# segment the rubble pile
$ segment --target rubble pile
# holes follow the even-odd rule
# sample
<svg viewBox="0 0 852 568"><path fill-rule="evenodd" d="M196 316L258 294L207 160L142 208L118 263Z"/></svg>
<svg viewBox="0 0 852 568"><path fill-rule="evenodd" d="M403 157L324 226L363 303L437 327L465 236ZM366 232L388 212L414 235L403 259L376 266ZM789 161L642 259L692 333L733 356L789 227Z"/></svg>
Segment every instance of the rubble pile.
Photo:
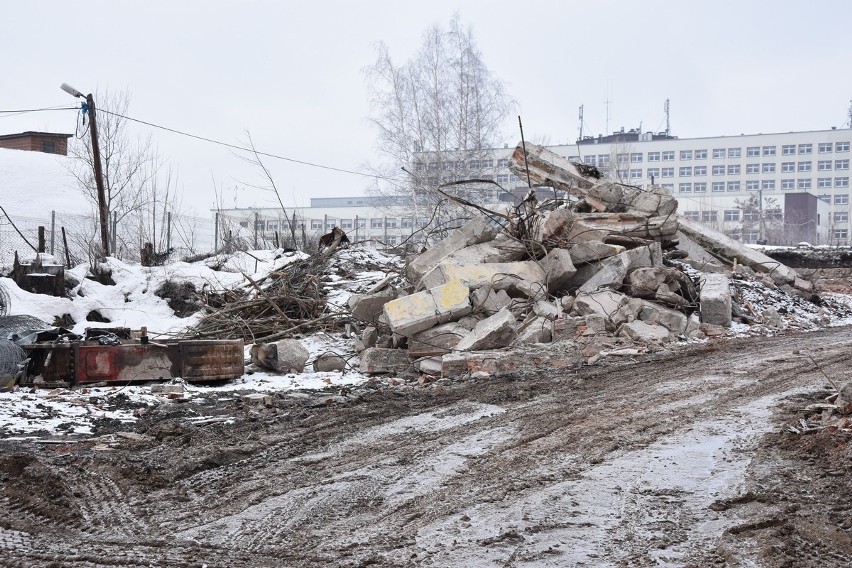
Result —
<svg viewBox="0 0 852 568"><path fill-rule="evenodd" d="M473 219L442 241L409 261L404 270L407 283L395 288L388 283L348 299L353 317L361 322L356 343L362 373L400 373L410 370L444 377L496 367L483 362L515 358L515 365L523 364L527 345L553 343L564 353L574 353L586 364L606 355L632 355L663 347L669 343L726 334L733 322L761 323L778 330L786 325L777 310L756 311L744 296L748 287L739 283L755 280L785 296L795 297L801 303L813 305L813 286L788 267L715 231L676 215L677 200L664 188L643 189L602 180L594 168L569 161L540 146L515 149L509 168L536 187L549 187L547 199L538 200L545 192L531 190L526 199L507 214L498 212Z"/></svg>

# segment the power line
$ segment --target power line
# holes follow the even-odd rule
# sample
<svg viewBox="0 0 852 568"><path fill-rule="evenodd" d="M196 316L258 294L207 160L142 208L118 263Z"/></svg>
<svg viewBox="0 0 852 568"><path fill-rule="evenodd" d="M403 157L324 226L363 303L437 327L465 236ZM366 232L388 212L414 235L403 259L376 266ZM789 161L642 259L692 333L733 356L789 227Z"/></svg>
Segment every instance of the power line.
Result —
<svg viewBox="0 0 852 568"><path fill-rule="evenodd" d="M102 109L98 109L99 112L115 116L151 127L167 131L176 134L234 149L302 165L365 177L384 180L403 184L403 180L341 168L326 165L256 150L252 148L229 143L186 132L134 118L128 116Z"/></svg>
<svg viewBox="0 0 852 568"><path fill-rule="evenodd" d="M0 117L1 118L5 118L22 114L36 112L52 111L65 110L77 110L77 107L71 107L64 106L60 107L49 107L33 109L0 110L0 115L5 115Z"/></svg>

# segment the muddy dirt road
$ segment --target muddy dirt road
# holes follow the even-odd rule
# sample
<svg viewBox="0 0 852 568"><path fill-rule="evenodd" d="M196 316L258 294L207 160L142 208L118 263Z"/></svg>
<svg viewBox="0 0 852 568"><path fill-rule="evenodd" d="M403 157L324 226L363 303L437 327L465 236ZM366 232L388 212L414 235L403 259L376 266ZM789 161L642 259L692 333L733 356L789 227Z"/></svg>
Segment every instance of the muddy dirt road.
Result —
<svg viewBox="0 0 852 568"><path fill-rule="evenodd" d="M635 362L557 371L536 370L505 377L405 388L376 385L346 393L284 393L259 404L232 396L192 406L169 404L147 413L129 434L114 424L103 423L98 439L64 443L1 441L0 564L11 566L638 566L852 566L852 511L849 440L841 434L794 435L785 430L801 416L801 407L825 398L827 381L810 357L832 378L849 381L848 354L852 345L852 328L837 328L816 333L712 343Z"/></svg>

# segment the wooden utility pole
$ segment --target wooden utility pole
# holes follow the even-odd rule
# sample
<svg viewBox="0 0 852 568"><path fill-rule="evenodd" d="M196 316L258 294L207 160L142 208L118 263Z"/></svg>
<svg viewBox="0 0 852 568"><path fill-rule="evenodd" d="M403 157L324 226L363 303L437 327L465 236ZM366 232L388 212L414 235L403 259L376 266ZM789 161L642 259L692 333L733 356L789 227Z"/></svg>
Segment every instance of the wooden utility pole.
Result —
<svg viewBox="0 0 852 568"><path fill-rule="evenodd" d="M98 200L101 237L102 253L104 258L109 255L110 250L109 233L109 215L103 178L103 174L98 140L96 118L96 113L95 104L91 93L86 96L88 112L90 121L90 128L94 165L94 169Z"/></svg>

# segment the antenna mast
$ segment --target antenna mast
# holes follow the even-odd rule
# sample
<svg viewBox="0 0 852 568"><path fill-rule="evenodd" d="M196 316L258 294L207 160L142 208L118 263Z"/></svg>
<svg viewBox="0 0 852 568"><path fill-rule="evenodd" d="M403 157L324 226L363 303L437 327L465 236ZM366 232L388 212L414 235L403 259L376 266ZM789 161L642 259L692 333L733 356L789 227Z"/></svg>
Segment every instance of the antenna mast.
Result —
<svg viewBox="0 0 852 568"><path fill-rule="evenodd" d="M666 120L666 130L665 132L666 136L670 136L670 100L667 98L664 105L664 108Z"/></svg>
<svg viewBox="0 0 852 568"><path fill-rule="evenodd" d="M579 109L579 140L583 140L583 134L584 106L580 104ZM852 110L849 111L852 112Z"/></svg>

